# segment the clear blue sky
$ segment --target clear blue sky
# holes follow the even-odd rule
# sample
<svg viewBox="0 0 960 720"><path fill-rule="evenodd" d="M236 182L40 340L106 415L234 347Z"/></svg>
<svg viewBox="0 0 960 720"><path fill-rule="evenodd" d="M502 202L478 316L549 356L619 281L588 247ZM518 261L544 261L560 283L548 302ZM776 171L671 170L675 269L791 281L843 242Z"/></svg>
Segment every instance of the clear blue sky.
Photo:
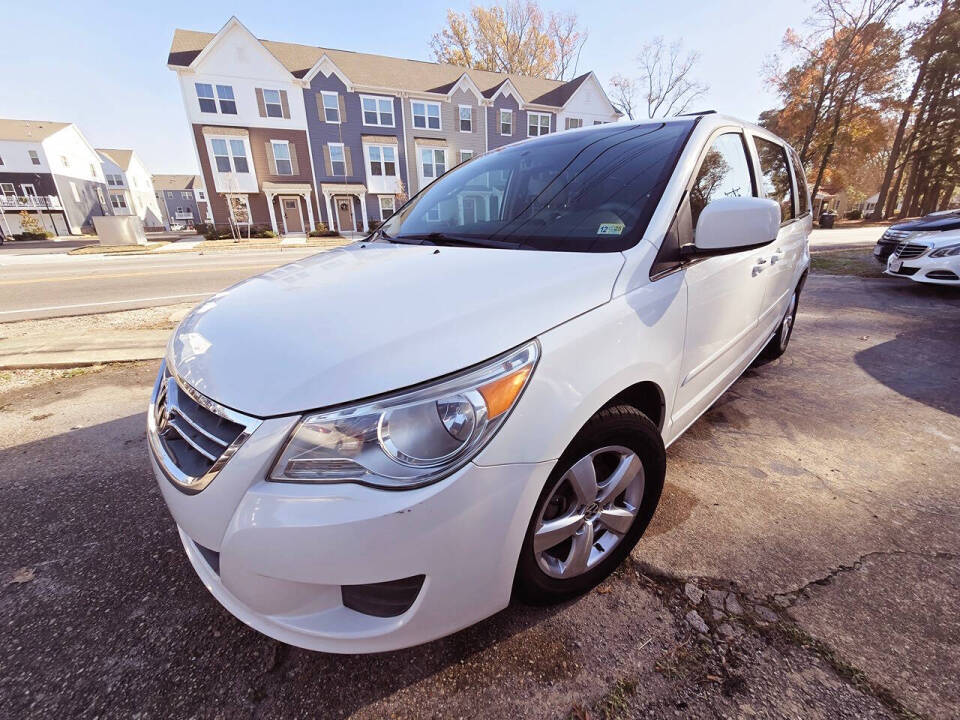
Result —
<svg viewBox="0 0 960 720"><path fill-rule="evenodd" d="M74 121L96 147L134 148L152 172L195 172L196 165L175 74L165 66L174 27L216 32L234 13L257 37L420 59L430 59L429 39L443 24L447 8L466 10L471 3L460 0L317 2L180 2L173 0L146 3L50 2L7 2L0 14L0 117ZM696 76L712 88L700 105L752 120L777 101L765 87L759 71L763 59L777 50L786 27L798 27L809 13L809 3L788 0L697 2L691 0L555 2L543 0L546 9L576 10L590 34L580 61L580 70L593 69L604 84L615 72L632 73L638 46L656 35L679 39L702 55Z"/></svg>

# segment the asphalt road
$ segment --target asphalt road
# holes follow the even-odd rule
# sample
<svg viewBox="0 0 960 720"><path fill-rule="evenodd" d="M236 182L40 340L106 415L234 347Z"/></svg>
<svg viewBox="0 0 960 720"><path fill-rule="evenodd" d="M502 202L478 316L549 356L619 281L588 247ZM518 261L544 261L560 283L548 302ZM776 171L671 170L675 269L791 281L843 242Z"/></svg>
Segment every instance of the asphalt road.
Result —
<svg viewBox="0 0 960 720"><path fill-rule="evenodd" d="M114 366L7 390L0 384L0 715L12 717L109 717L538 718L589 717L954 718L960 716L960 412L960 297L955 291L902 281L813 275L807 283L790 349L782 359L750 370L669 450L666 487L654 520L627 563L608 582L578 600L553 608L511 607L478 625L422 647L374 656L334 656L294 649L255 633L222 609L199 582L185 557L147 462L144 412L157 363ZM699 635L685 617L695 609L709 628Z"/></svg>
<svg viewBox="0 0 960 720"><path fill-rule="evenodd" d="M0 248L0 322L87 314L171 304L201 300L245 278L317 252L317 248L257 251L218 252L206 254L186 253L125 256L117 255L16 254L16 247Z"/></svg>

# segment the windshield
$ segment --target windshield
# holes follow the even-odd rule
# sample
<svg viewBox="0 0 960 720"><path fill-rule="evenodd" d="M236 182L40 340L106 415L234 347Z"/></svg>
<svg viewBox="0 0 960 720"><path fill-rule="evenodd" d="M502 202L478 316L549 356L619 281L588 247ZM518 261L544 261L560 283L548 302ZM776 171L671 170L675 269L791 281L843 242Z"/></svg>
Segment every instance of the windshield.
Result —
<svg viewBox="0 0 960 720"><path fill-rule="evenodd" d="M461 165L430 184L382 226L382 236L390 241L510 247L556 251L611 252L633 247L642 236L693 125L693 121L627 126L612 124L581 131L566 132L498 149Z"/></svg>

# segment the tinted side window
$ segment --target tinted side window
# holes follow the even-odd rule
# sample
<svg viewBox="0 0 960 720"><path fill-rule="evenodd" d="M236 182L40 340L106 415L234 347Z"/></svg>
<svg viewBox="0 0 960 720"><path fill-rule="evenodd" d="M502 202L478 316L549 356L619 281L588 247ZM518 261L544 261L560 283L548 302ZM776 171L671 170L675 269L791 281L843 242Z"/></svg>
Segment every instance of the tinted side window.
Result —
<svg viewBox="0 0 960 720"><path fill-rule="evenodd" d="M791 155L797 194L797 216L803 216L809 211L808 200L808 191L806 181L805 172L799 157L795 151L791 151Z"/></svg>
<svg viewBox="0 0 960 720"><path fill-rule="evenodd" d="M761 170L761 183L766 197L778 203L781 209L781 223L794 218L790 174L785 148L777 143L758 137L754 137Z"/></svg>
<svg viewBox="0 0 960 720"><path fill-rule="evenodd" d="M749 167L741 135L737 133L725 133L715 139L703 160L690 192L690 204L693 227L695 227L700 214L706 205L714 199L726 197L741 197L754 195Z"/></svg>

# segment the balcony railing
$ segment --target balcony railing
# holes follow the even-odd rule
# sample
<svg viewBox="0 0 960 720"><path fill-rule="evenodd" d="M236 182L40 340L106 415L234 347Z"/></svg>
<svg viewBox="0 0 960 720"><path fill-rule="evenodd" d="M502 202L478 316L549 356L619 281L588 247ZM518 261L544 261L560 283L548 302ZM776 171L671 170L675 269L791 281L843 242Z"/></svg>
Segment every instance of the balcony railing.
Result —
<svg viewBox="0 0 960 720"><path fill-rule="evenodd" d="M178 220L182 220L193 219L193 215L192 211L179 211L174 213L174 218Z"/></svg>
<svg viewBox="0 0 960 720"><path fill-rule="evenodd" d="M39 210L43 209L62 210L62 206L60 200L57 196L33 196L31 195L23 196L4 195L0 197L0 205L3 209L26 210Z"/></svg>

